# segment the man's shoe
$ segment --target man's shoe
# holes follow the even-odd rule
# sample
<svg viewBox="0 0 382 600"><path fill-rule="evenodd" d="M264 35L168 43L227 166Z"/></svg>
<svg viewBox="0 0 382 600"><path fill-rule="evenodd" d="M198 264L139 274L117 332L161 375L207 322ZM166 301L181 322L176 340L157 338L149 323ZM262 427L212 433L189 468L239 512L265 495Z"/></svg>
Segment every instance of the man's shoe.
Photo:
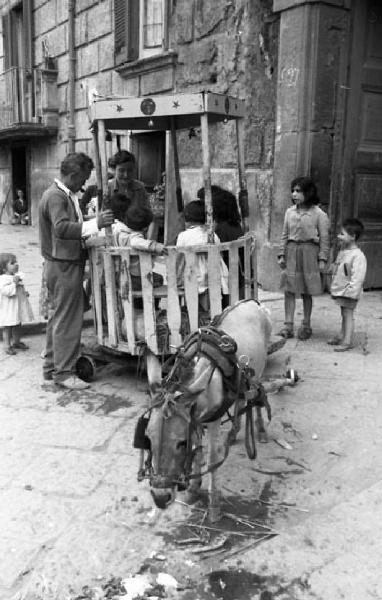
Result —
<svg viewBox="0 0 382 600"><path fill-rule="evenodd" d="M23 342L22 341L18 341L18 342L13 343L13 348L23 350L25 350L29 349L29 346Z"/></svg>
<svg viewBox="0 0 382 600"><path fill-rule="evenodd" d="M76 376L72 375L65 379L60 381L55 381L56 385L57 385L66 389L73 390L82 390L90 388L90 384L82 380Z"/></svg>

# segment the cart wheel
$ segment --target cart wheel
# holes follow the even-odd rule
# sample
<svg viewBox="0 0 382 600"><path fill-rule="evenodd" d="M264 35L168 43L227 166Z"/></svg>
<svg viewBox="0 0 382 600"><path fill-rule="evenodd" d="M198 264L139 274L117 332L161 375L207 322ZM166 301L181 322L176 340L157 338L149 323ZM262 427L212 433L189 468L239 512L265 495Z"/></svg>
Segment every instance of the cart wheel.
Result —
<svg viewBox="0 0 382 600"><path fill-rule="evenodd" d="M95 378L96 372L96 364L94 360L90 356L86 355L82 355L77 359L76 366L76 372L78 376L83 380L87 382L91 381Z"/></svg>

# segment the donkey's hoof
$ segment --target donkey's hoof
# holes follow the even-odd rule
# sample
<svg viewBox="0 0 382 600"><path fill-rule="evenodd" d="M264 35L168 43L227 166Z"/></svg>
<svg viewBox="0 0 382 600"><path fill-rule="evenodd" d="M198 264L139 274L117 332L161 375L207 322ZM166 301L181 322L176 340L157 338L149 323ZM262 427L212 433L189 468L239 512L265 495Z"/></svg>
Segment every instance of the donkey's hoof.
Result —
<svg viewBox="0 0 382 600"><path fill-rule="evenodd" d="M269 439L268 440L268 435L265 431L263 432L259 432L258 436L260 444L261 443L268 443Z"/></svg>
<svg viewBox="0 0 382 600"><path fill-rule="evenodd" d="M228 445L231 446L235 444L237 440L237 432L233 430L230 430L228 434L227 441Z"/></svg>

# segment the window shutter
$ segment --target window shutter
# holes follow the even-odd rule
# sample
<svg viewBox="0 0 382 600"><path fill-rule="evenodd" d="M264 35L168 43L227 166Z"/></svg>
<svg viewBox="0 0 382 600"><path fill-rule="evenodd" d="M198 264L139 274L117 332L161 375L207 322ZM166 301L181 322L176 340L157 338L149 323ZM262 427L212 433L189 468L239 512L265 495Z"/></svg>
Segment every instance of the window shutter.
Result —
<svg viewBox="0 0 382 600"><path fill-rule="evenodd" d="M32 4L31 0L23 0L23 26L24 48L24 65L26 69L31 69L33 65L32 64L33 47L32 42Z"/></svg>
<svg viewBox="0 0 382 600"><path fill-rule="evenodd" d="M114 25L115 47L115 64L118 65L128 61L136 60L139 56L139 0L114 0Z"/></svg>
<svg viewBox="0 0 382 600"><path fill-rule="evenodd" d="M12 54L11 43L11 15L9 11L7 14L2 17L2 24L3 46L3 52L4 70L8 70L11 66L11 58Z"/></svg>
<svg viewBox="0 0 382 600"><path fill-rule="evenodd" d="M129 0L128 5L129 3L129 53L128 60L135 60L139 58L139 48L140 26L139 20L140 10L140 4L139 0Z"/></svg>

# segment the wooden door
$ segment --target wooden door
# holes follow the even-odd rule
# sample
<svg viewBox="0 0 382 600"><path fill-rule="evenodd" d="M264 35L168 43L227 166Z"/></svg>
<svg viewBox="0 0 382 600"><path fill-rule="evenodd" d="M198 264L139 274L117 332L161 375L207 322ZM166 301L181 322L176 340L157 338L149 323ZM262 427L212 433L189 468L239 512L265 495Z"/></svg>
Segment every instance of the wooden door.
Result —
<svg viewBox="0 0 382 600"><path fill-rule="evenodd" d="M354 216L360 219L365 225L365 232L359 245L367 256L368 266L365 288L382 287L382 2L378 0L357 0L354 6L347 109L343 174L343 217Z"/></svg>

